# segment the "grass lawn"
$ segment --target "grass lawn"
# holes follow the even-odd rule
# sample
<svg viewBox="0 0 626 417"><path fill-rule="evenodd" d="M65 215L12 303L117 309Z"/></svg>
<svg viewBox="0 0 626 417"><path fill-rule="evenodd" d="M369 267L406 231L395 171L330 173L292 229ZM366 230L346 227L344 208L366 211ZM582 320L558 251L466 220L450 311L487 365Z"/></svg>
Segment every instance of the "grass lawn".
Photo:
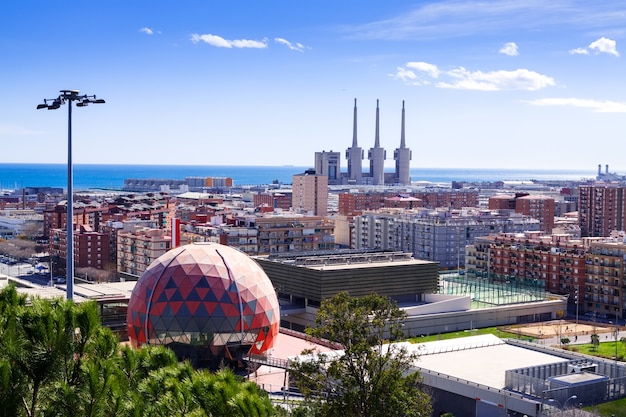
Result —
<svg viewBox="0 0 626 417"><path fill-rule="evenodd" d="M612 359L616 357L616 341L611 342L601 342L597 348L590 343L571 345L568 348L569 350L589 355ZM617 356L618 360L623 361L626 354L626 344L618 340L617 345Z"/></svg>
<svg viewBox="0 0 626 417"><path fill-rule="evenodd" d="M583 410L591 412L602 417L609 417L613 416L618 417L622 417L626 416L626 398L625 398L610 402L587 407L584 407Z"/></svg>
<svg viewBox="0 0 626 417"><path fill-rule="evenodd" d="M409 339L410 342L415 343L420 343L464 337L487 334L492 334L501 338L518 338L522 340L531 341L535 340L534 338L526 336L520 336L516 333L507 332L499 330L497 327L489 327L487 328L483 328L470 330L436 334L432 335L414 337Z"/></svg>

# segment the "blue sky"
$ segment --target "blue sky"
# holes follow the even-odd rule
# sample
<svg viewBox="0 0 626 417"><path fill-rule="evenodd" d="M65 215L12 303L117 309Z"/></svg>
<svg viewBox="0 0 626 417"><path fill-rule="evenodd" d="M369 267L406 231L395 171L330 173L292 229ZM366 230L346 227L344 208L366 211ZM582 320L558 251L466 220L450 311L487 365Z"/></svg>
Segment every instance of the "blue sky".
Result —
<svg viewBox="0 0 626 417"><path fill-rule="evenodd" d="M380 100L380 142L387 151L387 166L393 166L393 150L399 146L402 100L406 109L406 143L413 151L412 167L595 169L598 164L609 164L612 171L626 170L626 64L626 3L613 1L390 1L348 0L284 1L65 1L5 1L0 3L0 51L2 95L0 102L0 162L64 163L67 159L67 105L56 111L34 109L45 98L56 98L60 89L74 89L106 99L106 104L73 109L73 163L189 164L194 165L313 165L315 151L339 151L344 155L352 140L354 98L358 105L358 142L365 151L374 145L376 99Z"/></svg>

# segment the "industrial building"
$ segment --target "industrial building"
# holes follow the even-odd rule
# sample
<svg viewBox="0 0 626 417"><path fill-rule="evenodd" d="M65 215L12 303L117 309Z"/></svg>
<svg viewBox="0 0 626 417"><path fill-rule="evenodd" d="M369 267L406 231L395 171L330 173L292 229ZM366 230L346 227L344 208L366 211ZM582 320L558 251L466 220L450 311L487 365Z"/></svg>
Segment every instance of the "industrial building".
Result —
<svg viewBox="0 0 626 417"><path fill-rule="evenodd" d="M406 146L405 129L405 109L403 100L402 106L400 146L394 150L395 169L393 173L385 173L386 150L380 145L380 112L378 99L376 105L374 146L368 150L367 157L369 161L369 171L363 172L364 150L358 145L357 124L357 102L355 98L354 105L353 128L353 137L351 147L347 149L345 154L347 161L347 173L341 173L341 164L339 152L315 152L315 170L318 174L328 176L329 185L347 184L354 185L372 185L377 186L389 184L394 185L410 185L410 163L412 156L411 150Z"/></svg>

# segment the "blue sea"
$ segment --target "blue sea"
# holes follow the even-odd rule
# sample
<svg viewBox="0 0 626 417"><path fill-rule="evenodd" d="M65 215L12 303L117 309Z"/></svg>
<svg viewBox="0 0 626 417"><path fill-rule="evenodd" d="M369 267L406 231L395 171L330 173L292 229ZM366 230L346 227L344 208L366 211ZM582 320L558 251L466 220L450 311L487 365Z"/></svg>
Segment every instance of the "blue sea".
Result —
<svg viewBox="0 0 626 417"><path fill-rule="evenodd" d="M287 166L201 166L179 165L124 165L102 164L75 164L73 172L74 190L98 189L122 190L126 178L136 178L183 179L187 177L231 177L235 185L253 185L277 183L284 184L292 184L292 175L302 173L309 167ZM512 181L541 180L577 180L595 178L597 172L593 170L538 170L438 168L412 168L410 172L412 181L425 181L437 183L449 183L453 181L475 182L505 180ZM0 190L13 190L25 187L54 187L67 188L67 164L40 164L0 163Z"/></svg>

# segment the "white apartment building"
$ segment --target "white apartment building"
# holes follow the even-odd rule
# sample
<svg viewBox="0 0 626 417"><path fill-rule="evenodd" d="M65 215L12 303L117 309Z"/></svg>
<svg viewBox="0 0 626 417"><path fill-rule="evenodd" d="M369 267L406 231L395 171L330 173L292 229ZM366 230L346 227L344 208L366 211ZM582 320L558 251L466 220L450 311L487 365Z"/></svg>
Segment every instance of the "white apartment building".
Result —
<svg viewBox="0 0 626 417"><path fill-rule="evenodd" d="M411 252L416 259L420 259L439 262L441 269L456 269L464 266L465 246L473 243L475 237L489 235L490 233L531 231L539 230L540 224L538 220L512 212L493 212L482 210L400 210L386 209L373 212L369 212L354 218L351 236L351 247L355 249L378 249Z"/></svg>

